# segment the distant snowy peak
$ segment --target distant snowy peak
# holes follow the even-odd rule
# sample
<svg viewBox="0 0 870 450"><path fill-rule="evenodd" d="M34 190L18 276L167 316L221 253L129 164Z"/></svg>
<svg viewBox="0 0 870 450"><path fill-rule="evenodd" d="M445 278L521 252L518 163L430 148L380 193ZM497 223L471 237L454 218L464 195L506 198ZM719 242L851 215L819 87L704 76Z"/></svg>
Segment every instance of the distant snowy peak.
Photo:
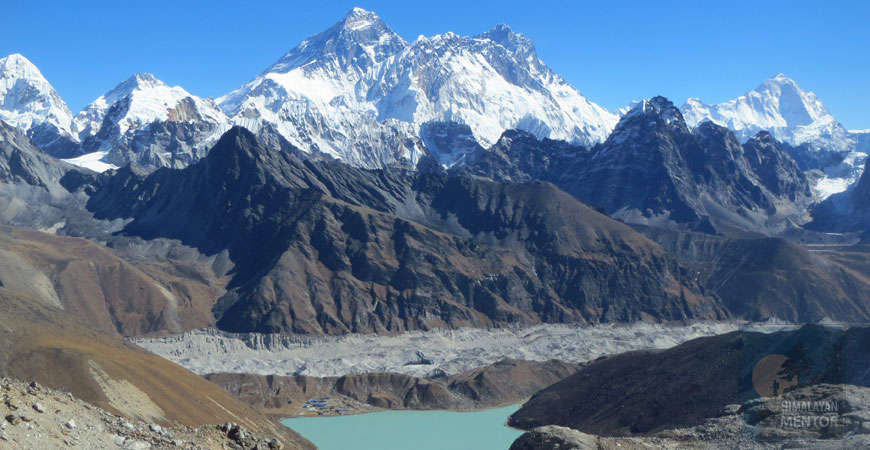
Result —
<svg viewBox="0 0 870 450"><path fill-rule="evenodd" d="M782 74L778 74L764 82L755 89L735 99L715 105L709 105L696 98L690 98L682 108L683 114L690 126L696 126L704 120L709 120L732 129L740 138L744 140L763 130L769 131L778 139L794 145L807 144L819 150L844 151L854 149L854 141L846 130L830 113L814 93L803 91L794 80Z"/></svg>
<svg viewBox="0 0 870 450"><path fill-rule="evenodd" d="M57 146L60 141L70 142L75 140L71 132L72 114L65 103L35 65L18 53L0 59L0 119L22 130L41 148Z"/></svg>
<svg viewBox="0 0 870 450"><path fill-rule="evenodd" d="M103 170L115 166L120 167L134 162L146 169L155 169L159 167L183 167L203 157L223 132L230 128L230 121L213 100L197 97L178 86L169 86L151 74L141 73L132 76L92 102L75 117L73 127L80 137L85 155L67 161L96 170Z"/></svg>
<svg viewBox="0 0 870 450"><path fill-rule="evenodd" d="M221 107L235 122L256 132L266 125L303 150L325 152L352 164L368 167L380 167L404 161L414 165L423 151L419 130L427 123L453 123L469 126L474 137L483 145L492 145L505 129L519 128L539 136L586 144L603 141L615 125L617 116L589 101L541 62L531 41L503 24L474 37L462 37L450 32L430 37L420 37L410 44L400 37L374 13L356 8L334 26L304 41L252 81L218 100ZM451 161L462 155L452 154Z"/></svg>
<svg viewBox="0 0 870 450"><path fill-rule="evenodd" d="M195 96L178 86L170 87L150 73L141 73L132 76L85 107L74 119L74 128L83 140L100 132L108 115L111 125L117 127L117 134L123 134L154 122L171 120L186 121L205 120L215 122L227 121L225 117L212 100L205 100Z"/></svg>

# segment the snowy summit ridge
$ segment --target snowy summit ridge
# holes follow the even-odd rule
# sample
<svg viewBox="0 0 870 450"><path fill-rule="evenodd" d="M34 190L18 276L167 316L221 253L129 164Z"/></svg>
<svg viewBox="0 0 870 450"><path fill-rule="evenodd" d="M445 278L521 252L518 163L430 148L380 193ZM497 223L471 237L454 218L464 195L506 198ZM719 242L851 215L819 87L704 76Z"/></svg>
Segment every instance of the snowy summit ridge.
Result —
<svg viewBox="0 0 870 450"><path fill-rule="evenodd" d="M803 91L794 80L781 73L762 83L755 89L735 99L715 105L708 105L696 98L690 98L682 108L683 114L690 126L694 127L704 120L709 120L732 129L741 140L748 139L760 131L769 131L779 140L795 145L808 144L815 150L842 151L853 150L854 142L847 131L830 113L814 93Z"/></svg>
<svg viewBox="0 0 870 450"><path fill-rule="evenodd" d="M325 31L305 40L253 80L217 101L234 123L256 131L267 125L300 149L321 151L362 167L380 167L402 162L415 163L425 150L420 134L423 124L445 122L468 125L477 141L485 147L494 143L505 129L524 129L538 136L586 144L603 141L615 125L618 117L588 100L539 61L532 42L503 24L475 37L463 37L450 32L406 42L373 12L354 7L341 21Z"/></svg>
<svg viewBox="0 0 870 450"><path fill-rule="evenodd" d="M73 130L77 133L86 155L99 155L99 160L118 166L122 166L134 161L147 167L182 167L205 155L207 151L230 126L227 118L212 100L195 96L178 86L169 86L149 73L137 73L95 100L74 117Z"/></svg>

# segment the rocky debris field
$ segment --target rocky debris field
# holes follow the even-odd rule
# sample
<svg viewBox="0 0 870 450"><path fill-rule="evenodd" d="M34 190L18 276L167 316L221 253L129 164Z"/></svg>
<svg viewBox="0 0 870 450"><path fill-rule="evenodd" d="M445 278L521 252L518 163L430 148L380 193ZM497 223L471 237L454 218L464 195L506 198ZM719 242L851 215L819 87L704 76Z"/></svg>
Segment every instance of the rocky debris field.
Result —
<svg viewBox="0 0 870 450"><path fill-rule="evenodd" d="M397 335L355 334L332 337L316 337L295 335L229 334L211 330L198 330L175 336L133 340L137 344L198 374L220 373L243 373L265 375L336 377L349 374L390 372L420 377L428 377L439 374L451 375L492 364L504 358L532 361L558 360L570 363L582 363L605 355L643 349L665 349L698 337L722 334L741 328L770 332L782 329L788 325L748 325L735 322L700 322L687 326L670 326L645 323L590 326L547 324L523 328L482 329L466 328L451 330L414 331ZM432 364L414 364L418 359L417 351L421 351Z"/></svg>
<svg viewBox="0 0 870 450"><path fill-rule="evenodd" d="M69 448L80 449L126 449L133 450L156 449L212 449L277 450L283 447L277 440L259 437L249 432L243 427L234 423L194 428L188 427L168 427L158 424L131 420L114 415L80 400L71 394L46 388L34 382L28 383L6 378L0 378L0 448L43 449Z"/></svg>

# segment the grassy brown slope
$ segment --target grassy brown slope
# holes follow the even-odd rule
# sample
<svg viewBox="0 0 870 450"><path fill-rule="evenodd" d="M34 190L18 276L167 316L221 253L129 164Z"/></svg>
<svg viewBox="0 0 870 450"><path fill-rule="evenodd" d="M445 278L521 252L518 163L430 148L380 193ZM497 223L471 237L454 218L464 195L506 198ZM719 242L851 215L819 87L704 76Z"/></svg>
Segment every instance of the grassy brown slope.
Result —
<svg viewBox="0 0 870 450"><path fill-rule="evenodd" d="M23 276L43 276L51 285L43 289L33 289L30 285L18 283L17 290L26 295L38 298L56 296L63 305L64 310L92 328L105 333L118 333L128 336L176 332L213 325L214 320L210 311L215 299L223 293L222 282L175 274L176 269L157 262L142 262L143 270L123 260L107 248L84 239L53 235L25 229L2 227L0 231L0 251L8 258L7 265L0 264L0 283L5 283L10 290L16 289L15 281Z"/></svg>
<svg viewBox="0 0 870 450"><path fill-rule="evenodd" d="M825 317L848 323L870 323L870 245L817 244L802 245L779 238L732 238L689 232L680 232L644 227L637 228L659 243L686 267L696 274L696 278L708 293L718 296L729 311L735 316L751 320L764 320L771 317L797 322L815 322Z"/></svg>
<svg viewBox="0 0 870 450"><path fill-rule="evenodd" d="M4 375L26 380L34 380L53 388L67 391L88 402L119 414L167 424L198 425L236 422L254 431L279 437L292 447L310 448L306 441L240 402L219 387L177 365L145 351L119 338L100 333L79 324L66 313L31 299L23 298L0 287L0 370Z"/></svg>

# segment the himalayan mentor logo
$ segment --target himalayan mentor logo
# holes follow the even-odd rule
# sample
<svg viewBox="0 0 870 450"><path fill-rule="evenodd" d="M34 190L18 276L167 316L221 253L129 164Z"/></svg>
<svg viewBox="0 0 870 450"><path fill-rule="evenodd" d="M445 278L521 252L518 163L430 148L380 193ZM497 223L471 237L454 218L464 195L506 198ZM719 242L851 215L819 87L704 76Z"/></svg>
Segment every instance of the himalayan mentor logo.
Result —
<svg viewBox="0 0 870 450"><path fill-rule="evenodd" d="M798 384L798 380L796 376L790 375L785 371L785 365L789 358L787 356L779 354L771 354L761 359L754 367L752 375L752 379L753 387L760 397L774 397L782 394L790 388L794 387Z"/></svg>

